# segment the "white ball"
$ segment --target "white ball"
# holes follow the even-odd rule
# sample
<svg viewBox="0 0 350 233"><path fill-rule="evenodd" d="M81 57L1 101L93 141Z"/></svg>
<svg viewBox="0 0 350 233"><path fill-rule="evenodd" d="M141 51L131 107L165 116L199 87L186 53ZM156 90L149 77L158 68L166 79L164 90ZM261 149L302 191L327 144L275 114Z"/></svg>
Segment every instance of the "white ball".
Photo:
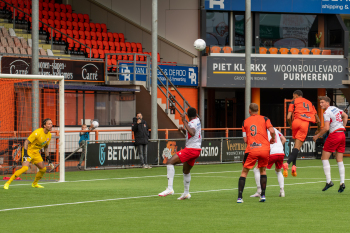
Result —
<svg viewBox="0 0 350 233"><path fill-rule="evenodd" d="M197 39L194 43L194 48L200 51L204 50L206 47L206 42L202 39Z"/></svg>
<svg viewBox="0 0 350 233"><path fill-rule="evenodd" d="M93 128L97 128L99 125L100 124L96 121L92 121L91 126L92 124Z"/></svg>

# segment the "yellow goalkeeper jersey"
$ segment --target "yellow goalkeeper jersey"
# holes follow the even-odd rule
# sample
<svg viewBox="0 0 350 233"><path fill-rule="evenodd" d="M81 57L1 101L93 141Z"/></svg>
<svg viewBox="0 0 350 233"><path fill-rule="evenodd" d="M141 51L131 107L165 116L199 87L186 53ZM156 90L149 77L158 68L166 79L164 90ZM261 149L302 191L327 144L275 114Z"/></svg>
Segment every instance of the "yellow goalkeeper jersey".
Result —
<svg viewBox="0 0 350 233"><path fill-rule="evenodd" d="M44 128L40 128L32 132L32 134L26 139L30 141L30 144L28 145L28 149L27 151L28 155L39 154L39 152L44 146L49 145L49 144L51 140L51 134L49 131L46 135L44 132Z"/></svg>

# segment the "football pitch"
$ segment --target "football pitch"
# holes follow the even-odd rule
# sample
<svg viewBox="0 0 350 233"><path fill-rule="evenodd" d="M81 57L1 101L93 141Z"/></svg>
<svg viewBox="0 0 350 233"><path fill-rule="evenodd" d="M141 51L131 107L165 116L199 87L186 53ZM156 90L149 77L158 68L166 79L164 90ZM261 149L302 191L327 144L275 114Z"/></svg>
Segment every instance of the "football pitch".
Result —
<svg viewBox="0 0 350 233"><path fill-rule="evenodd" d="M345 158L346 182L347 187L343 193L338 193L339 183L339 174L335 159L330 160L332 179L335 185L325 192L321 191L325 184L325 179L321 160L308 160L298 161L298 176L285 178L285 198L279 197L279 187L274 169L267 171L267 180L266 203L260 203L258 198L248 197L256 192L256 188L253 173L249 173L243 195L244 204L237 204L237 186L242 164L195 165L192 171L192 178L190 187L191 199L181 201L177 199L183 191L182 166L175 166L174 195L165 197L156 196L159 192L164 191L167 185L166 167L159 167L151 169L131 169L67 172L66 177L67 182L62 183L54 182L41 182L45 189L33 189L30 182L14 181L8 190L1 189L0 216L0 232L35 232L39 231L60 232L343 232L348 231L349 225L350 213L347 209L350 195L350 158ZM1 186L6 182L0 181Z"/></svg>

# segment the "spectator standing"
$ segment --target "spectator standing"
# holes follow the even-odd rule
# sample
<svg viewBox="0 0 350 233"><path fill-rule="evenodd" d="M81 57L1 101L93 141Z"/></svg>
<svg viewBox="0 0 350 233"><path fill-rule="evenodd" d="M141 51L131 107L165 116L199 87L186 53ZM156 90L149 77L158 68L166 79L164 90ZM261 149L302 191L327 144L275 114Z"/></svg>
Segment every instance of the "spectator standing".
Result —
<svg viewBox="0 0 350 233"><path fill-rule="evenodd" d="M133 117L132 131L134 132L135 140L135 146L137 147L139 156L141 161L142 167L150 169L152 167L147 164L147 146L149 138L149 129L146 121L142 119L143 117L141 113L137 113L136 117L134 119Z"/></svg>

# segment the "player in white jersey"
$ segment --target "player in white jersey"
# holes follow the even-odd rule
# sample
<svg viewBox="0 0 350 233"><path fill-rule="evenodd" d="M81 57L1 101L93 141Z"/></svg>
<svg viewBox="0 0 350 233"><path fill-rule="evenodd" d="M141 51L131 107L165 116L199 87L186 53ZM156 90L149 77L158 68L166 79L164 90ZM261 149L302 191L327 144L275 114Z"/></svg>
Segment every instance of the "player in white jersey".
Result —
<svg viewBox="0 0 350 233"><path fill-rule="evenodd" d="M275 165L275 170L280 188L280 197L285 197L284 186L284 178L282 174L281 170L283 166L283 160L285 155L283 146L286 141L286 138L275 128L274 127L275 135L276 135L275 139L275 143L270 145L270 154L267 169L271 169L274 163ZM257 192L254 194L249 197L260 197L261 192L260 179L260 171L256 166L254 169L254 174L257 187ZM271 140L271 135L269 131L267 131L269 140Z"/></svg>
<svg viewBox="0 0 350 233"><path fill-rule="evenodd" d="M201 122L197 117L197 113L195 108L189 108L187 111L189 121L187 124L185 112L181 116L185 128L178 128L186 134L186 145L184 149L176 153L171 159L167 161L167 170L168 186L165 191L158 194L160 196L174 195L173 185L173 181L175 173L174 164L184 163L183 164L184 193L177 200L183 200L191 198L191 196L189 193L189 189L191 177L190 171L194 165L196 159L200 156L201 150L201 144L202 140L201 135Z"/></svg>
<svg viewBox="0 0 350 233"><path fill-rule="evenodd" d="M340 186L338 192L343 192L345 188L345 170L343 162L343 154L345 151L345 135L344 133L348 118L348 115L336 107L330 105L330 98L326 96L319 96L321 109L325 109L324 116L324 126L322 130L312 138L315 142L319 137L323 135L329 130L329 134L324 145L322 153L322 158L323 167L326 178L326 185L322 191L326 191L326 190L334 185L331 179L331 174L330 167L329 158L332 153L336 151L336 160L338 164L339 171L340 177Z"/></svg>

